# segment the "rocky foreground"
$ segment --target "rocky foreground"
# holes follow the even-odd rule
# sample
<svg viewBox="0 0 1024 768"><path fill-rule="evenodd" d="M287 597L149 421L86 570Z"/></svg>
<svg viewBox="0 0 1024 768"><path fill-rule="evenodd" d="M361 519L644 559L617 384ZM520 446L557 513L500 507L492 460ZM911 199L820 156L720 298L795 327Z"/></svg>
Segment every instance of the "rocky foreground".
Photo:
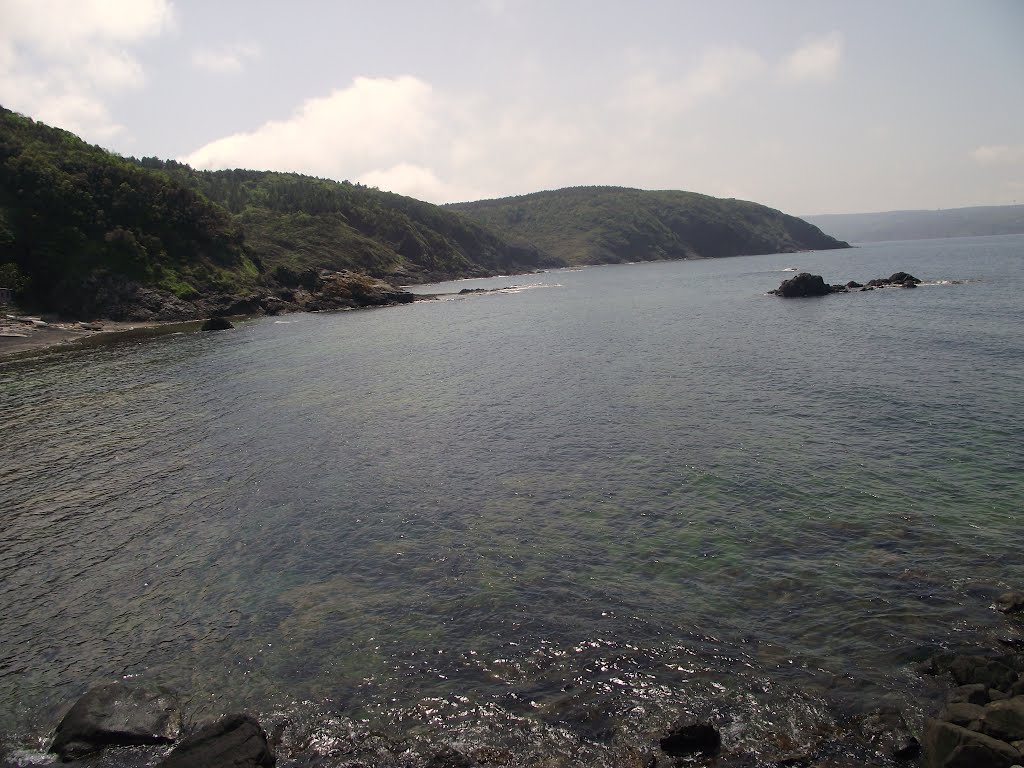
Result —
<svg viewBox="0 0 1024 768"><path fill-rule="evenodd" d="M926 720L922 732L914 734L899 711L882 708L862 716L846 733L827 739L809 751L768 759L731 750L714 723L679 720L651 744L649 752L628 764L637 768L674 768L685 765L752 768L763 765L844 768L865 765L920 765L929 768L1011 768L1024 764L1024 653L1019 649L1002 655L939 653L920 665L918 672L944 679L948 686L945 708ZM270 735L253 716L239 712L196 727L187 727L179 695L166 688L128 685L120 682L93 688L75 703L56 727L49 751L60 761L97 765L145 765L160 768L272 768L278 763L297 766L327 765L323 757L310 752L308 740L290 736L291 722L276 723ZM513 764L464 743L417 757L405 752L398 766L434 768L470 768L477 766ZM1006 614L1024 615L1024 593L1010 592L1001 596L994 607ZM0 765L7 767L24 764L0 751ZM371 768L363 762L343 764ZM131 759L130 750L144 750Z"/></svg>

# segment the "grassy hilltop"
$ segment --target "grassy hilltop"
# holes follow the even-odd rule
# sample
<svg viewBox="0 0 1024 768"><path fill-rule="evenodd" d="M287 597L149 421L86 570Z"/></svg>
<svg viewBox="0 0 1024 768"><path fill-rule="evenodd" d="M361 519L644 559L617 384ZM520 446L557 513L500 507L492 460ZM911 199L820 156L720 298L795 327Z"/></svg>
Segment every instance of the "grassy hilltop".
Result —
<svg viewBox="0 0 1024 768"><path fill-rule="evenodd" d="M756 203L707 196L685 191L651 191L614 187L577 187L513 197L446 206L517 241L532 243L554 256L574 264L714 257L849 247L846 243L836 240L804 221Z"/></svg>

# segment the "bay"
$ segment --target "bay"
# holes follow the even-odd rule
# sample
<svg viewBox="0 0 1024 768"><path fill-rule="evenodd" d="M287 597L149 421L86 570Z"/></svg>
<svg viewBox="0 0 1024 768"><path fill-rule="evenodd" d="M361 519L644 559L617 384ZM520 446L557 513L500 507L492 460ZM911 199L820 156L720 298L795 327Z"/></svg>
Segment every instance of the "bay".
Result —
<svg viewBox="0 0 1024 768"><path fill-rule="evenodd" d="M268 722L289 718L315 753L371 760L395 759L397 744L424 756L448 743L502 751L516 765L639 765L661 729L681 714L717 720L731 748L769 759L841 728L844 717L887 703L919 719L937 699L937 685L919 677L912 665L937 647L977 647L1021 631L989 608L994 594L1024 585L1020 528L1024 450L1024 236L873 244L840 251L597 267L415 288L430 293L473 287L509 289L379 310L257 319L226 333L181 335L50 354L0 366L0 733L8 743L42 747L62 708L93 683L122 678L166 684L188 693L193 718L248 708ZM926 281L920 286L793 301L767 296L794 266L840 283L907 271Z"/></svg>

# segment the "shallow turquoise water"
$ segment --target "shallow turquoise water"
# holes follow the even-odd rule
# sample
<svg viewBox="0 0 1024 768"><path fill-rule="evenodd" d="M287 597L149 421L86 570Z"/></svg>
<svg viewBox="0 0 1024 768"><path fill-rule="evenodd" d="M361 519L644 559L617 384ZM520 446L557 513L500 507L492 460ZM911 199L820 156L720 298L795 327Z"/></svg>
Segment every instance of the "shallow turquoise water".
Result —
<svg viewBox="0 0 1024 768"><path fill-rule="evenodd" d="M322 754L379 755L369 730L431 746L453 741L507 750L517 764L627 764L680 712L717 718L731 747L770 753L759 739L772 732L798 745L862 708L892 702L919 716L934 692L910 667L932 647L985 644L1016 630L988 608L994 593L1024 584L1019 521L1024 488L1024 236L871 245L849 251L605 267L425 287L421 291L517 285L512 291L370 311L260 319L228 333L183 335L63 353L0 366L3 455L0 480L0 732L19 744L38 744L68 701L94 682L126 676L188 690L197 718L247 706L270 720L288 713ZM843 283L906 270L927 281L920 287L792 301L766 296L792 265Z"/></svg>

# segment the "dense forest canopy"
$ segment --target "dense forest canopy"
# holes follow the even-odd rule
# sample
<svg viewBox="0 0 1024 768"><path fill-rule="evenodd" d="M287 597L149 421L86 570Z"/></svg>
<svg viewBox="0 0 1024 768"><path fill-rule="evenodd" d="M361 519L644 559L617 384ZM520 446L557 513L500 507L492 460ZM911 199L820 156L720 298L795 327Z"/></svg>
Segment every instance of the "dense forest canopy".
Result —
<svg viewBox="0 0 1024 768"><path fill-rule="evenodd" d="M162 290L185 301L208 291L233 291L254 282L260 267L245 252L243 230L227 210L163 172L150 170L84 142L72 134L2 109L0 119L0 263L22 275L24 297L30 305L84 315L100 311L93 299L113 282L128 280Z"/></svg>
<svg viewBox="0 0 1024 768"><path fill-rule="evenodd" d="M462 276L499 271L513 271L561 265L533 246L514 246L478 224L429 203L355 184L288 173L244 170L198 171L176 162L143 157L139 165L162 170L233 213L243 226L251 252L264 263L298 269L313 267L359 270L378 277L404 279Z"/></svg>

